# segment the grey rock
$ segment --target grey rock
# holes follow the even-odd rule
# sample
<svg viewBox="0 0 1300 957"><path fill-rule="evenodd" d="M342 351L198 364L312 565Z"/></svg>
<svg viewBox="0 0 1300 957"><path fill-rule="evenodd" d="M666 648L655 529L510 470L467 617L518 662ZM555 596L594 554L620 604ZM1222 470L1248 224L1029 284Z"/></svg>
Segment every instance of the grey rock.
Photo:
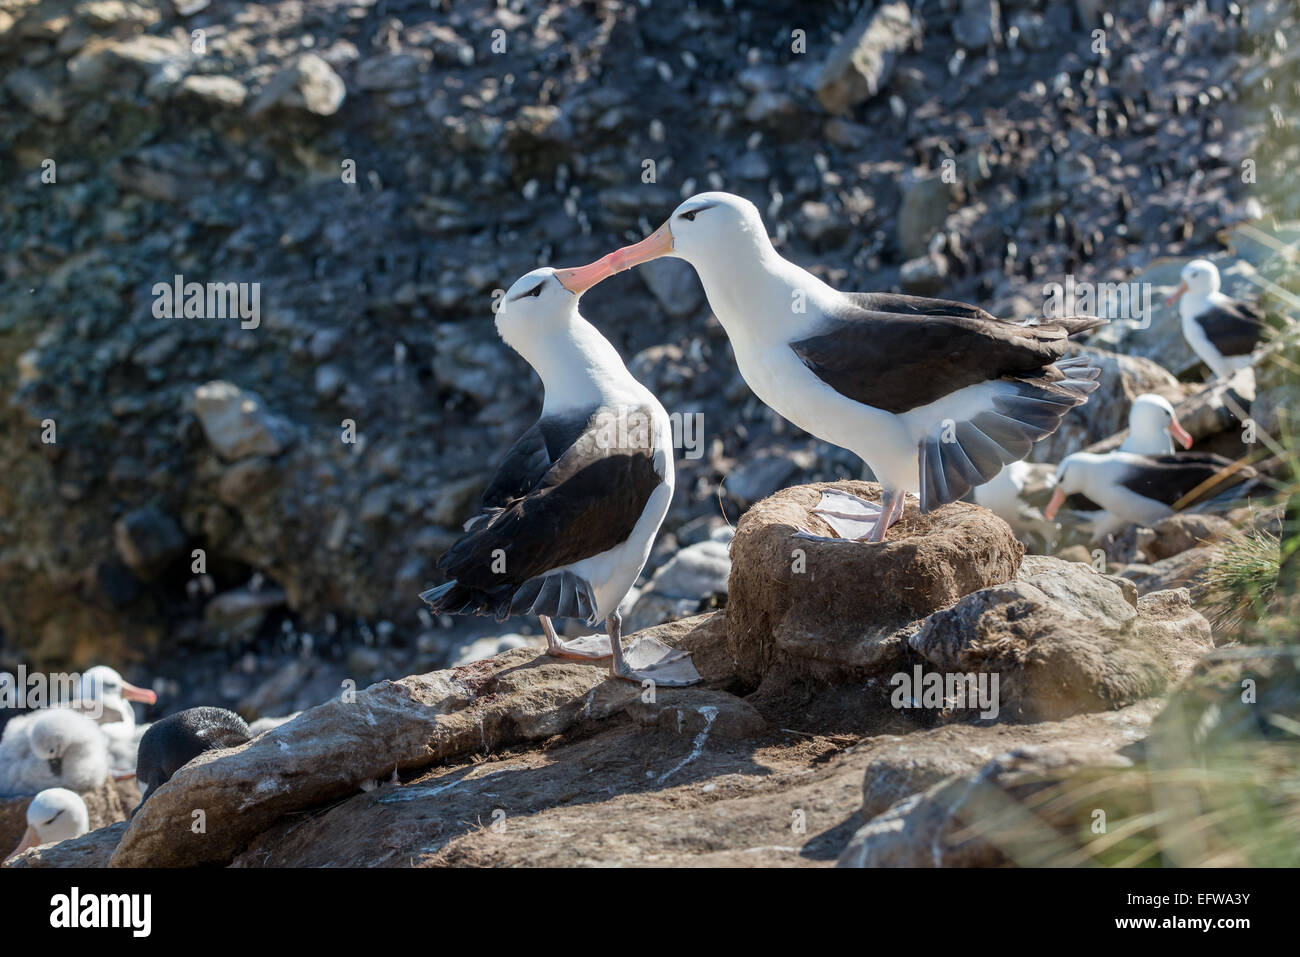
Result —
<svg viewBox="0 0 1300 957"><path fill-rule="evenodd" d="M237 108L243 104L247 96L247 89L244 84L229 76L192 74L184 78L180 86L180 92L215 106L226 108Z"/></svg>
<svg viewBox="0 0 1300 957"><path fill-rule="evenodd" d="M907 643L937 670L949 674L995 674L999 676L1000 720L1055 720L1082 712L1112 709L1158 694L1188 671L1201 654L1213 647L1209 624L1191 605L1186 590L1166 591L1139 598L1134 608L1122 585L1084 565L1038 556L1027 556L1017 580L969 594L951 607L930 615ZM952 708L951 715L975 713L976 708Z"/></svg>
<svg viewBox="0 0 1300 957"><path fill-rule="evenodd" d="M234 643L246 640L254 636L270 610L283 606L286 601L286 594L279 588L265 586L257 589L247 588L234 589L215 596L204 609L205 626L212 635L223 642Z"/></svg>
<svg viewBox="0 0 1300 957"><path fill-rule="evenodd" d="M259 93L250 107L250 115L256 116L273 107L299 109L318 116L330 116L338 112L346 96L346 85L342 79L326 61L316 54L306 53L275 75Z"/></svg>
<svg viewBox="0 0 1300 957"><path fill-rule="evenodd" d="M904 292L916 295L936 297L943 289L948 279L948 262L944 256L937 254L927 254L909 260L903 264L900 273L900 279Z"/></svg>
<svg viewBox="0 0 1300 957"><path fill-rule="evenodd" d="M920 23L913 17L909 5L901 1L884 4L857 21L831 53L816 81L816 94L823 107L830 112L843 113L878 94L888 83L900 54L921 35Z"/></svg>
<svg viewBox="0 0 1300 957"><path fill-rule="evenodd" d="M950 205L953 199L953 189L951 184L945 183L939 174L928 170L908 172L904 177L902 201L898 216L898 243L906 259L913 259L927 253L930 243L936 232L942 228L947 218Z"/></svg>
<svg viewBox="0 0 1300 957"><path fill-rule="evenodd" d="M724 487L728 494L743 502L752 503L759 501L776 492L795 476L800 466L791 456L782 453L762 452L741 462L726 478Z"/></svg>
<svg viewBox="0 0 1300 957"><path fill-rule="evenodd" d="M383 91L403 89L418 85L421 76L428 68L433 58L432 52L427 50L417 50L382 54L363 61L357 67L356 81L359 88L368 91Z"/></svg>
<svg viewBox="0 0 1300 957"><path fill-rule="evenodd" d="M28 69L18 69L9 74L5 79L5 88L14 98L33 114L41 119L56 123L62 122L66 113L62 93L44 74Z"/></svg>
<svg viewBox="0 0 1300 957"><path fill-rule="evenodd" d="M682 549L658 570L652 578L650 587L659 594L677 598L689 598L703 600L715 595L725 595L731 567L729 549L725 544L707 540Z"/></svg>
<svg viewBox="0 0 1300 957"><path fill-rule="evenodd" d="M277 455L284 445L277 436L277 424L266 410L261 399L254 393L243 390L230 382L214 381L196 388L194 395L194 410L209 442L223 459L233 461L253 455Z"/></svg>

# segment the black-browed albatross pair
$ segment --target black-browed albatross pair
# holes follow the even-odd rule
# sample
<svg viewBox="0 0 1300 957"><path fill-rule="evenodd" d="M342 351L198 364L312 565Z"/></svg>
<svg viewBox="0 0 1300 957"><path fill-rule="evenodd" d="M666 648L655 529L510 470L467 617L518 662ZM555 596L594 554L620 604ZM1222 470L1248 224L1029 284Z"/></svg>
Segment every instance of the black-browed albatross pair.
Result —
<svg viewBox="0 0 1300 957"><path fill-rule="evenodd" d="M651 237L578 269L536 269L513 284L497 317L498 332L540 373L545 391L541 418L511 449L461 538L437 563L452 579L420 596L437 612L540 615L551 655L596 658L611 654L613 675L671 685L699 680L686 655L661 646L640 663L627 663L621 651L618 605L642 570L673 493L673 468L668 417L654 396L630 376L614 348L577 312L578 296L614 273L667 254L685 259L696 268L712 306L732 340L741 373L759 397L802 429L857 453L869 464L885 489L881 506L841 493L825 496L818 511L840 536L879 542L903 511L905 491L917 493L925 512L956 499L1023 456L1095 388L1098 371L1085 357L1066 358L1067 338L1103 322L1087 316L1015 325L958 302L879 293L842 294L775 253L755 206L738 196L714 192L687 199ZM549 622L554 616L606 622L610 645L592 637L562 643ZM640 431L604 425L629 419L649 424Z"/></svg>

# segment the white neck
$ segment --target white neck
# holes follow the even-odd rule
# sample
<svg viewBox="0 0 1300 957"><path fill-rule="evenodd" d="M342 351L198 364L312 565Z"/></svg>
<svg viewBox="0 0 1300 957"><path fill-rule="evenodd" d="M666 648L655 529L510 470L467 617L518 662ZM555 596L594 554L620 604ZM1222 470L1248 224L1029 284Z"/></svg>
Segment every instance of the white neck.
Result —
<svg viewBox="0 0 1300 957"><path fill-rule="evenodd" d="M696 270L713 310L734 344L740 347L790 341L809 332L825 311L846 303L843 295L807 271L785 259L774 249L766 236L750 236L749 248L718 250L689 260Z"/></svg>
<svg viewBox="0 0 1300 957"><path fill-rule="evenodd" d="M1119 447L1119 451L1145 455L1156 455L1172 453L1174 449L1172 439L1167 430L1159 427L1148 427L1139 426L1130 428L1130 433Z"/></svg>
<svg viewBox="0 0 1300 957"><path fill-rule="evenodd" d="M630 392L640 392L640 386L630 375L617 351L575 308L562 322L561 330L529 338L527 342L510 343L538 373L544 387L543 416L574 409L587 409L614 399L627 399Z"/></svg>
<svg viewBox="0 0 1300 957"><path fill-rule="evenodd" d="M1201 293L1187 292L1179 300L1180 317L1185 320L1189 320L1205 311L1214 297L1214 293Z"/></svg>

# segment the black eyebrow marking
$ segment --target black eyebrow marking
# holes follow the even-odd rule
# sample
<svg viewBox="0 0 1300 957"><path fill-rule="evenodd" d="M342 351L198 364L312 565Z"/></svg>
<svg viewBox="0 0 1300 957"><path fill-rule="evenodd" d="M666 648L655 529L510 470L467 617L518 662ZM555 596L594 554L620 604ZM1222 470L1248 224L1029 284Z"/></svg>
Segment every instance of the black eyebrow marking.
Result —
<svg viewBox="0 0 1300 957"><path fill-rule="evenodd" d="M507 301L517 301L523 298L531 296L540 290L546 284L546 279L543 279L535 286L527 291L520 294Z"/></svg>
<svg viewBox="0 0 1300 957"><path fill-rule="evenodd" d="M56 820L63 814L65 809L60 809L54 816L47 820L42 823L42 826L46 826L52 823Z"/></svg>

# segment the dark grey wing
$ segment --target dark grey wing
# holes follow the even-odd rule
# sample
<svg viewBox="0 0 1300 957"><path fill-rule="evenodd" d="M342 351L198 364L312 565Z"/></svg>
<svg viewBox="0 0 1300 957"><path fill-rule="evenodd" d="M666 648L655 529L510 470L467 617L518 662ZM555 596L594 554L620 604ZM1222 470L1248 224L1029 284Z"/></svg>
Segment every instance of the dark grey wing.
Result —
<svg viewBox="0 0 1300 957"><path fill-rule="evenodd" d="M970 385L1009 376L1036 375L1066 355L1068 336L1099 324L1103 320L1075 319L1024 325L971 315L908 315L851 308L829 316L819 333L789 345L812 372L842 395L866 405L897 414L927 404ZM916 300L944 304L943 300ZM972 307L962 307L973 312L983 312Z"/></svg>
<svg viewBox="0 0 1300 957"><path fill-rule="evenodd" d="M534 488L471 529L444 554L437 565L454 580L421 596L437 611L498 615L528 612L564 617L588 617L595 612L589 584L560 569L626 542L655 490L662 484L666 464L654 449L651 430L613 433L595 416L575 442L563 452ZM648 409L644 413L646 423L653 421Z"/></svg>
<svg viewBox="0 0 1300 957"><path fill-rule="evenodd" d="M482 524L514 501L534 489L561 455L575 442L587 427L589 415L543 417L524 432L509 450L482 494L479 512L464 525L467 530Z"/></svg>
<svg viewBox="0 0 1300 957"><path fill-rule="evenodd" d="M1158 456L1141 456L1142 461L1127 472L1119 484L1136 494L1172 506L1189 493L1233 464L1232 459L1209 453L1172 453ZM1253 470L1243 469L1240 477L1245 478L1254 474Z"/></svg>
<svg viewBox="0 0 1300 957"><path fill-rule="evenodd" d="M955 301L891 293L846 293L846 297L855 305L867 311L912 315L947 316L993 322L999 321L996 317L979 307Z"/></svg>
<svg viewBox="0 0 1300 957"><path fill-rule="evenodd" d="M1249 304L1234 300L1229 305L1213 306L1194 320L1201 328L1210 342L1225 356L1238 356L1250 354L1258 344L1263 333L1264 314Z"/></svg>

